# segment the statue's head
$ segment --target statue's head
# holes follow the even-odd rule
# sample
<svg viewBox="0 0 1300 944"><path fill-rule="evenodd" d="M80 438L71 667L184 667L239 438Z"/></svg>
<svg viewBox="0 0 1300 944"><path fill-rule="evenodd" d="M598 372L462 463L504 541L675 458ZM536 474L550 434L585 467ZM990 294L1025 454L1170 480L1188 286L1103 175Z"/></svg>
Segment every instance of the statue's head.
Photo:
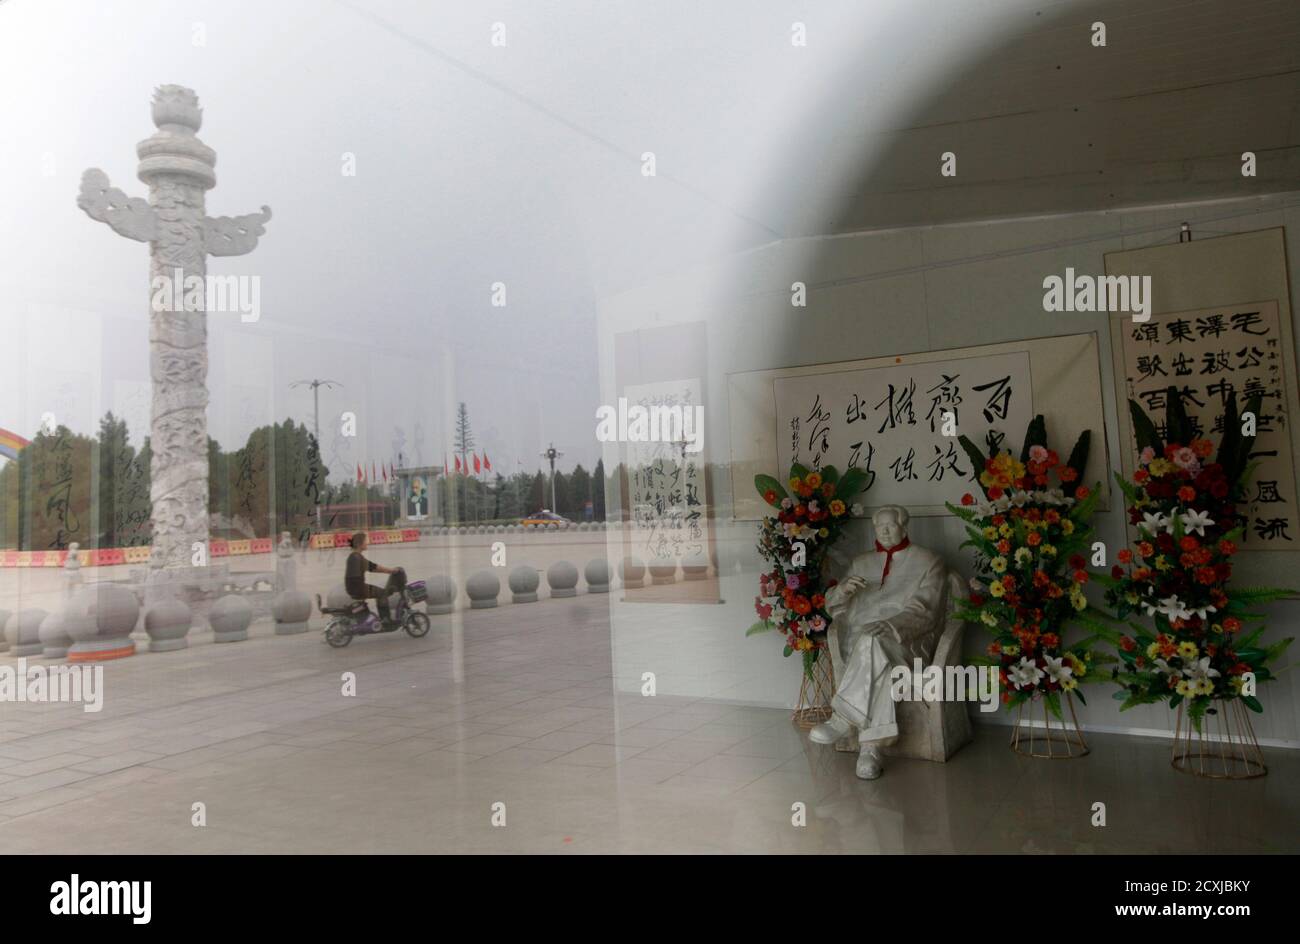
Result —
<svg viewBox="0 0 1300 944"><path fill-rule="evenodd" d="M900 543L907 537L907 524L910 516L907 510L901 506L887 505L876 510L872 517L872 521L876 539L880 544L887 548L891 548Z"/></svg>

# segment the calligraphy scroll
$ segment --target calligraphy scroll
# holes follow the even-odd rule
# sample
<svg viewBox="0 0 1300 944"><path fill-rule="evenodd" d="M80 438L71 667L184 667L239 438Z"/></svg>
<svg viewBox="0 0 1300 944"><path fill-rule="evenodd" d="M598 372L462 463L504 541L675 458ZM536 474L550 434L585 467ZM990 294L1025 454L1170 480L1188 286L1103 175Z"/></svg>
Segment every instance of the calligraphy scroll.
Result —
<svg viewBox="0 0 1300 944"><path fill-rule="evenodd" d="M1029 355L1021 352L927 363L879 367L774 380L778 431L778 470L785 471L796 461L814 470L824 465L862 469L871 484L867 500L871 505L898 504L911 507L957 502L971 487L971 463L957 441L957 432L983 444L990 429L1019 449L1019 441L1034 415ZM945 414L952 415L951 434L944 435Z"/></svg>
<svg viewBox="0 0 1300 944"><path fill-rule="evenodd" d="M1244 505L1237 510L1244 519L1243 547L1250 550L1297 550L1300 522L1296 514L1296 485L1289 426L1292 419L1288 408L1293 396L1284 372L1285 346L1277 301L1270 301L1157 315L1142 324L1119 319L1115 323L1122 353L1122 380L1125 398L1137 400L1152 418L1163 437L1167 389L1177 387L1196 434L1217 442L1222 437L1226 400L1235 393L1239 411L1252 396L1262 396L1262 405L1256 418L1257 437L1252 455L1257 464ZM1124 472L1131 475L1137 450L1130 430L1124 453Z"/></svg>

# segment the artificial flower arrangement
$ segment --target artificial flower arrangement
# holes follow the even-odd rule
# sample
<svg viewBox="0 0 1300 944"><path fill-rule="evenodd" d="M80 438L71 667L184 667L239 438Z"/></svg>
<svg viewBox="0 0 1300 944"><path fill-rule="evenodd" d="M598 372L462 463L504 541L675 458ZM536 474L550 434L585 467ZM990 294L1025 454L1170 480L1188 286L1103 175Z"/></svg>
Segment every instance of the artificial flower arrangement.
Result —
<svg viewBox="0 0 1300 944"><path fill-rule="evenodd" d="M1295 591L1273 588L1227 589L1243 529L1236 512L1254 467L1249 458L1255 437L1244 435L1234 394L1225 407L1224 430L1216 455L1210 440L1196 436L1176 387L1167 390L1165 438L1137 402L1129 402L1140 457L1130 482L1117 473L1115 477L1127 500L1129 520L1139 532L1135 548L1121 550L1108 581L1107 600L1121 620L1133 612L1149 618L1152 628L1129 621L1134 633L1117 639L1121 664L1113 676L1123 689L1114 696L1123 701L1121 709L1168 699L1171 709L1185 702L1189 717L1196 729L1215 701L1239 698L1255 713L1263 708L1244 681L1249 672L1257 682L1274 678L1269 667L1292 641L1290 637L1265 648L1261 642L1264 614L1252 612L1252 606L1289 595ZM1246 411L1258 417L1261 401L1257 396L1246 403ZM1247 623L1261 623L1247 632Z"/></svg>
<svg viewBox="0 0 1300 944"><path fill-rule="evenodd" d="M829 550L840 537L853 514L860 514L861 507L850 504L855 496L869 486L866 474L858 469L848 469L842 475L830 464L813 472L797 462L791 466L788 482L789 491L771 475L755 475L755 485L766 504L778 510L775 516L765 516L760 524L757 551L774 566L760 575L755 607L759 620L748 629L746 636L776 630L785 636L784 656L801 653L805 673L811 678L813 667L825 646L831 616L826 607L825 593L837 581L827 581L824 570Z"/></svg>
<svg viewBox="0 0 1300 944"><path fill-rule="evenodd" d="M989 458L965 436L958 439L976 467L984 501L964 494L961 506L947 504L950 511L965 521L969 537L961 546L973 546L978 553L970 597L957 605L958 616L985 625L994 638L980 663L999 667L1003 703L1014 708L1041 697L1059 719L1061 693L1074 693L1086 704L1078 684L1102 680L1093 666L1113 659L1092 649L1107 628L1094 620L1083 589L1090 579L1085 555L1092 537L1091 521L1100 487L1088 488L1081 480L1090 445L1090 431L1083 431L1065 463L1048 445L1044 418L1040 414L1029 425L1019 460L1009 451L998 452L992 435ZM1068 646L1064 639L1064 627L1073 620L1101 631Z"/></svg>

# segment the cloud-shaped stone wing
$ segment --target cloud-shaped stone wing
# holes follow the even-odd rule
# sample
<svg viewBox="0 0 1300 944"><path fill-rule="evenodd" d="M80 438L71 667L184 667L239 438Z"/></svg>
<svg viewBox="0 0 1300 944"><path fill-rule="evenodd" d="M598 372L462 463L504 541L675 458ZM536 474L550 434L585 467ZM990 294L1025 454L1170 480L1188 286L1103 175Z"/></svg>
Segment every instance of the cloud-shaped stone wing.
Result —
<svg viewBox="0 0 1300 944"><path fill-rule="evenodd" d="M216 256L228 256L245 254L253 250L257 245L259 237L265 233L265 224L271 217L270 207L262 206L261 212L237 217L207 217L204 221L204 228L206 249L209 254Z"/></svg>
<svg viewBox="0 0 1300 944"><path fill-rule="evenodd" d="M91 218L108 224L116 232L128 238L144 242L154 239L157 234L157 221L153 209L144 198L129 198L122 190L112 187L106 174L100 169L88 169L83 173L77 203Z"/></svg>

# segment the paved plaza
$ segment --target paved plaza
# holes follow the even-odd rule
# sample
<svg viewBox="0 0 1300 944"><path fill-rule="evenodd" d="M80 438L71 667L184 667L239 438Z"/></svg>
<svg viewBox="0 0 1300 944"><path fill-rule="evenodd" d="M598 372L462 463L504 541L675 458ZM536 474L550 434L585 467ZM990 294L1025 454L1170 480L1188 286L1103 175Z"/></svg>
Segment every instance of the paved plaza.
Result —
<svg viewBox="0 0 1300 944"><path fill-rule="evenodd" d="M105 664L105 704L97 715L70 704L0 706L0 848L9 853L422 852L649 852L1278 851L1296 847L1300 800L1287 787L1300 766L1293 752L1269 751L1276 775L1252 783L1210 784L1168 770L1168 742L1093 735L1090 758L1061 763L1016 757L1006 749L1006 728L979 727L976 741L945 764L900 760L876 783L856 780L853 756L810 745L785 710L612 690L610 608L631 607L611 593L434 616L434 630L420 640L397 634L358 639L343 651L329 648L318 633L277 637L261 622L246 642L142 655ZM1090 826L1091 805L1108 802L1108 827ZM791 825L797 803L807 805L806 826ZM343 695L344 673L355 673L355 696ZM199 803L207 825L191 825Z"/></svg>

